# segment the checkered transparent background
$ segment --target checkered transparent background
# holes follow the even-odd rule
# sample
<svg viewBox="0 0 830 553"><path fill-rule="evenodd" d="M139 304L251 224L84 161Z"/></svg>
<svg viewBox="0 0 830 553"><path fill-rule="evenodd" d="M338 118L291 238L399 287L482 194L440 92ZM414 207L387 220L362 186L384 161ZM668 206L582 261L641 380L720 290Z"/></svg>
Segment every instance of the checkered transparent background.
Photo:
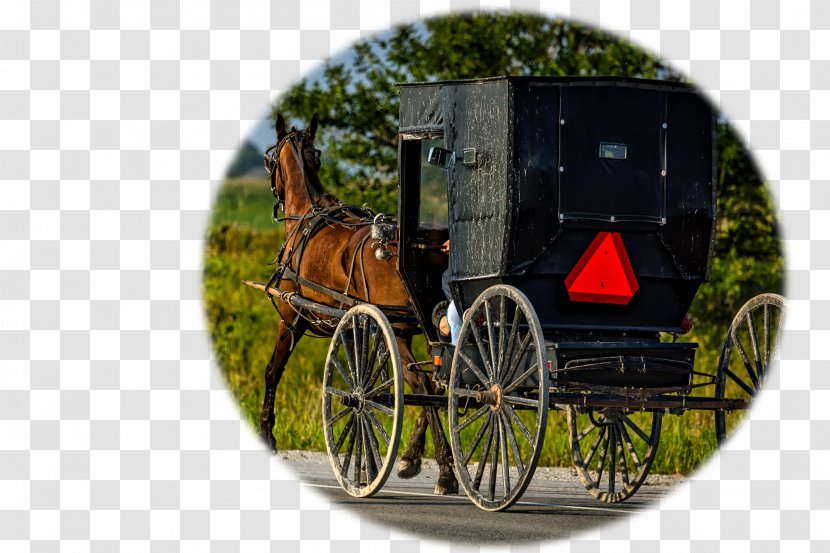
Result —
<svg viewBox="0 0 830 553"><path fill-rule="evenodd" d="M519 9L578 19L629 38L690 75L747 138L779 204L786 246L789 316L780 375L760 397L745 428L687 484L651 510L568 542L524 546L522 550L590 552L659 551L830 551L830 251L830 1L706 0L437 1L217 1L1 0L0 5L0 549L4 551L283 551L458 551L458 546L424 540L356 519L300 485L287 470L264 453L258 440L245 428L212 360L200 299L203 236L212 199L232 154L276 96L331 54L376 31L420 17L476 9Z"/></svg>

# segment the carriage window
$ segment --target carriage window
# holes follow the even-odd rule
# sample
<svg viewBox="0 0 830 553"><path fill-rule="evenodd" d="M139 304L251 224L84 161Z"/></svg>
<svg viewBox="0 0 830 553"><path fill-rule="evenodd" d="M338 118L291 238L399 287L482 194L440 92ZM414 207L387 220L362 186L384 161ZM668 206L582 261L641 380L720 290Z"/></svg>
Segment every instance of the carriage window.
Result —
<svg viewBox="0 0 830 553"><path fill-rule="evenodd" d="M420 204L419 221L422 226L445 228L448 226L447 187L447 181L448 173L446 169L434 166L428 163L429 150L435 146L444 147L444 139L426 139L421 141L420 156Z"/></svg>

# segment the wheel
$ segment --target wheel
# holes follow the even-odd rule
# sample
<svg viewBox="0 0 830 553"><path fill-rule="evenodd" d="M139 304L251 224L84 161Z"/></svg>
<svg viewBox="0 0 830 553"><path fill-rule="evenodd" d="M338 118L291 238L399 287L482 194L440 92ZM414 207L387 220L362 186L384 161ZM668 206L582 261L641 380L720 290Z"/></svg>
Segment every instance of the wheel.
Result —
<svg viewBox="0 0 830 553"><path fill-rule="evenodd" d="M771 365L776 357L780 334L783 327L784 298L776 294L761 294L751 299L743 305L734 318L728 330L718 363L716 398L751 400L761 388ZM715 411L715 425L718 442L722 443L742 420L743 410L733 412Z"/></svg>
<svg viewBox="0 0 830 553"><path fill-rule="evenodd" d="M403 411L403 381L402 362L393 330L385 315L374 305L362 304L351 308L340 321L331 341L325 366L322 404L325 437L329 460L336 478L345 491L356 497L368 497L380 490L392 471L400 441Z"/></svg>
<svg viewBox="0 0 830 553"><path fill-rule="evenodd" d="M470 499L483 510L496 511L506 509L518 500L528 485L535 470L542 447L548 412L548 374L546 348L538 318L528 299L517 289L504 285L496 285L488 289L476 299L463 321L453 359L449 385L448 419L451 445L457 476Z"/></svg>
<svg viewBox="0 0 830 553"><path fill-rule="evenodd" d="M567 411L570 444L575 469L585 488L598 500L610 503L619 503L633 496L646 479L658 448L661 428L662 412L648 412L630 413L618 408L607 408L582 410L570 405Z"/></svg>

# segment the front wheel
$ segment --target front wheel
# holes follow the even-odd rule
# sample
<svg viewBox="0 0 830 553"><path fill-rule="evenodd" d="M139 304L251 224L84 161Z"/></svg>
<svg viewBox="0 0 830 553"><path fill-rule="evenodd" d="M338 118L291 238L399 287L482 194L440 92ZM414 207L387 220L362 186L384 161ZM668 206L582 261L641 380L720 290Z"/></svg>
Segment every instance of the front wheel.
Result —
<svg viewBox="0 0 830 553"><path fill-rule="evenodd" d="M548 412L548 373L546 349L538 318L531 304L522 292L510 286L496 285L488 289L475 300L463 322L452 363L449 385L448 415L451 446L458 478L470 499L483 510L496 511L507 509L519 499L531 481L542 447Z"/></svg>
<svg viewBox="0 0 830 553"><path fill-rule="evenodd" d="M325 439L330 463L337 481L346 492L355 497L368 497L380 490L392 471L400 441L403 412L403 381L402 362L393 330L386 316L374 305L362 304L349 309L338 325L331 342L325 366L322 404Z"/></svg>

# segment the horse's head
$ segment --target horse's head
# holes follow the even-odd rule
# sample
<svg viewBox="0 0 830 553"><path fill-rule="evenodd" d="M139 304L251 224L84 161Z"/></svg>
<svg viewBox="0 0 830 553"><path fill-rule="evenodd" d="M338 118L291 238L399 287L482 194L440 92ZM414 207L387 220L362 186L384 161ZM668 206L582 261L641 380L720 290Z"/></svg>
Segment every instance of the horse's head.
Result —
<svg viewBox="0 0 830 553"><path fill-rule="evenodd" d="M315 148L314 143L319 119L315 113L306 130L300 130L293 128L286 132L286 121L279 113L276 122L276 145L268 149L265 155L265 165L270 175L271 187L275 196L283 206L285 213L297 214L306 212L309 207L316 205L319 198L324 193L318 175L321 163L320 158L320 150Z"/></svg>

